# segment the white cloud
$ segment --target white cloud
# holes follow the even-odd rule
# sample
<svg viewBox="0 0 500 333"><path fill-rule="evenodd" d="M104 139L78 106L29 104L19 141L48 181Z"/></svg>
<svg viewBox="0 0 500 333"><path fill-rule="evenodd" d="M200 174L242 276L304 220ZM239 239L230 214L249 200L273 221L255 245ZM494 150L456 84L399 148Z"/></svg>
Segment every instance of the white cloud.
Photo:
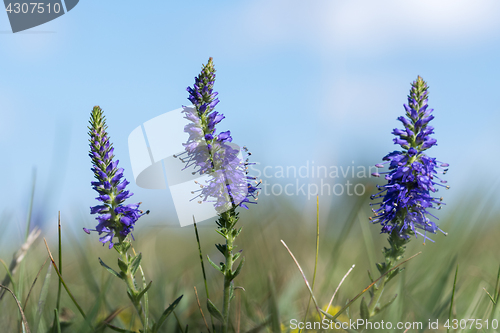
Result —
<svg viewBox="0 0 500 333"><path fill-rule="evenodd" d="M396 48L403 47L411 50L413 46L416 52L425 52L422 41L429 45L462 45L466 42L476 42L498 34L500 27L498 17L500 2L495 0L481 0L477 1L463 0L415 0L395 1L371 0L351 1L317 0L313 1L297 0L266 0L254 2L245 10L246 14L245 26L250 37L271 44L283 42L298 41L314 46L324 51L339 50L345 52L367 50L371 53L376 52L392 51Z"/></svg>

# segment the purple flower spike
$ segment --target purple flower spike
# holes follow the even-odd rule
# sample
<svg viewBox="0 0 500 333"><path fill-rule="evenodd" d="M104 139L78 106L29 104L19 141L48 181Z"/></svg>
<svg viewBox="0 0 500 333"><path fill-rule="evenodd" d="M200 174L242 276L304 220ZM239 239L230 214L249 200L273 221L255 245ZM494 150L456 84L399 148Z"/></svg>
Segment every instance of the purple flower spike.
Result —
<svg viewBox="0 0 500 333"><path fill-rule="evenodd" d="M438 231L443 231L428 217L437 218L429 212L429 209L440 209L442 198L433 197L432 193L437 192L436 186L450 187L440 184L444 182L436 175L446 173L448 164L437 161L422 153L436 144L437 140L428 136L433 133L433 127L427 125L435 117L428 115L434 110L427 107L428 86L420 76L413 82L408 99L408 104L404 105L406 112L406 117L402 116L397 118L405 126L404 130L394 129L393 134L399 137L394 138L394 143L399 145L405 150L392 152L382 159L389 162L389 170L384 178L389 182L383 186L379 186L380 192L371 196L372 200L381 198L380 202L372 204L374 215L371 219L372 223L380 223L382 227L381 233L391 233L396 232L401 239L408 239L412 235L420 235L424 237L424 244L426 239L432 240L427 237L427 231L434 234ZM380 168L381 164L375 165Z"/></svg>
<svg viewBox="0 0 500 333"><path fill-rule="evenodd" d="M99 238L103 245L109 242L109 249L113 247L113 237L118 237L118 242L121 243L133 229L135 223L141 215L145 215L138 209L140 204L130 205L122 205L123 201L133 195L124 189L129 183L123 176L123 168L117 168L119 160L113 161L114 156L113 153L114 149L109 141L109 137L106 131L107 127L105 122L105 118L100 107L96 106L92 110L89 130L90 140L90 155L93 165L92 170L97 181L91 182L93 189L97 191L99 195L96 199L100 202L99 205L90 208L92 214L99 214L96 218L99 222L95 229L88 229L84 228L84 232L96 231L100 235L104 233L106 234Z"/></svg>
<svg viewBox="0 0 500 333"><path fill-rule="evenodd" d="M216 97L219 93L212 91L215 80L215 70L213 66L212 57L203 67L201 74L195 78L195 84L187 89L190 95L188 99L193 103L194 108L184 108L185 118L191 121L184 129L189 135L189 140L184 145L188 158L185 159L186 167L195 165L199 174L210 174L210 179L206 184L202 184L198 196L203 201L213 202L217 211L221 213L239 206L247 209L247 203L253 203L257 196L259 183L247 174L248 167L251 163L244 157L244 161L237 155L241 152L233 145L229 144L232 140L230 131L216 133L215 126L224 119L224 115L214 110L219 101ZM241 154L248 155L245 146Z"/></svg>

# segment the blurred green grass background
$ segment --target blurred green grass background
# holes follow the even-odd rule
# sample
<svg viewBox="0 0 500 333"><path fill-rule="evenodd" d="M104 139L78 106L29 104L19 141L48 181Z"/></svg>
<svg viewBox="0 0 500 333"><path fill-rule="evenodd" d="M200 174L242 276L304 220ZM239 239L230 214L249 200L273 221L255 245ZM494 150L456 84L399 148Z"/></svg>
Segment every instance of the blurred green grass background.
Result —
<svg viewBox="0 0 500 333"><path fill-rule="evenodd" d="M490 318L492 303L483 288L494 295L500 259L498 213L487 197L478 192L463 196L452 212L446 207L439 225L448 235L430 235L437 242L422 244L423 238L414 239L408 244L405 259L422 250L420 255L405 264L406 269L389 284L382 297L388 302L394 294L399 294L393 304L376 317L374 321L415 321L424 323L424 331L429 320L444 323L448 317L455 269L459 266L452 317L460 319L476 318L483 319ZM279 240L285 241L312 283L316 243L316 212L305 210L294 202L281 197L268 197L257 206L241 213L240 225L244 228L236 243L246 259L241 275L235 281L235 285L242 286L245 290L238 289L232 304L232 331L237 332L276 332L276 319L280 321L282 331L288 333L291 319L303 320L310 295L294 262ZM379 234L380 227L369 223L368 218L371 214L368 196L354 198L320 198L320 228L318 269L314 293L321 307L327 305L340 281L353 264L354 269L344 282L333 302L333 306L342 306L370 284L367 269L378 278L375 263L384 260L380 250L387 245L386 236ZM196 239L193 227L166 227L163 221L153 216L149 227L136 226L134 249L144 255L142 266L148 281L154 281L149 293L150 310L154 318L158 318L164 309L180 295L185 296L162 328L162 332L184 332L187 324L190 332L208 332L198 307L193 287L197 289L205 316L210 325ZM63 277L79 304L96 325L115 311L120 311L111 322L115 326L136 330L140 328L123 283L103 269L98 262L99 257L111 267L116 267L116 252L100 245L95 234L89 236L67 225L86 225L94 218L89 215L86 222L78 218L62 221ZM29 290L48 254L42 238L46 239L57 263L57 218L52 225L45 228L30 249L13 277L18 291L32 332L46 332L52 325L57 295L58 279L51 267L48 275L48 261L41 271L26 306L25 300ZM13 298L7 293L0 302L0 332L19 332L19 312ZM222 241L212 222L198 224L203 256L209 255L217 264L222 258L213 245ZM61 301L62 320L70 322L64 332L89 332L89 329L64 290ZM222 291L222 277L204 260L211 300L220 307ZM18 248L10 247L0 253L0 258L8 264ZM359 299L348 310L354 320L359 318ZM312 303L306 320L311 321L318 317ZM2 228L10 221L5 217L1 220ZM0 267L0 279L5 275L5 269ZM398 332L403 330L392 329L383 331ZM368 184L367 195L373 193Z"/></svg>

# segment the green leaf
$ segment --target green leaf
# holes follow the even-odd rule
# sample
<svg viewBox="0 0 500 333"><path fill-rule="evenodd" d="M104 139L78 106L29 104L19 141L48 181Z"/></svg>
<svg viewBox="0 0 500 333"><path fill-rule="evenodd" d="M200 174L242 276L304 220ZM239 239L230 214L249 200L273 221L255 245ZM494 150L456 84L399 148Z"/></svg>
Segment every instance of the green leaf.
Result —
<svg viewBox="0 0 500 333"><path fill-rule="evenodd" d="M490 299L493 304L496 305L496 303L492 296L488 292L484 287L483 289L486 293Z"/></svg>
<svg viewBox="0 0 500 333"><path fill-rule="evenodd" d="M49 262L49 264L39 297L38 306L38 311L36 312L36 316L34 328L39 330L43 323L42 318L43 310L45 306L47 297L49 293L50 283L52 273L52 269L53 267L52 262Z"/></svg>
<svg viewBox="0 0 500 333"><path fill-rule="evenodd" d="M376 266L380 273L380 274L384 274L385 272L385 263L376 263Z"/></svg>
<svg viewBox="0 0 500 333"><path fill-rule="evenodd" d="M118 258L118 265L121 271L126 274L128 269L128 267L126 263L120 258Z"/></svg>
<svg viewBox="0 0 500 333"><path fill-rule="evenodd" d="M226 254L226 245L224 244L225 245L219 244L215 244L216 247L219 251L220 252L224 255Z"/></svg>
<svg viewBox="0 0 500 333"><path fill-rule="evenodd" d="M271 330L274 333L281 333L281 323L278 304L276 296L276 292L271 276L268 276L268 281L269 295L270 293L269 300L269 306Z"/></svg>
<svg viewBox="0 0 500 333"><path fill-rule="evenodd" d="M223 272L222 268L214 263L209 257L207 254L207 258L209 262L213 267L222 272Z"/></svg>
<svg viewBox="0 0 500 333"><path fill-rule="evenodd" d="M223 317L221 313L210 300L211 299L207 299L207 306L208 310L212 316L219 320L222 324L224 321Z"/></svg>
<svg viewBox="0 0 500 333"><path fill-rule="evenodd" d="M98 258L99 262L101 265L102 266L112 274L121 279L123 279L122 275L117 272L104 263L101 259L102 258Z"/></svg>
<svg viewBox="0 0 500 333"><path fill-rule="evenodd" d="M232 274L231 280L232 280L237 276L238 276L245 261L245 257L243 257L239 264L237 268Z"/></svg>
<svg viewBox="0 0 500 333"><path fill-rule="evenodd" d="M134 295L133 296L132 292L128 287L127 292L127 294L132 303L134 304L136 303Z"/></svg>
<svg viewBox="0 0 500 333"><path fill-rule="evenodd" d="M57 333L61 333L61 328L59 319L59 315L57 309L54 309L54 319L53 332Z"/></svg>
<svg viewBox="0 0 500 333"><path fill-rule="evenodd" d="M180 301L182 299L183 295L182 295L176 299L162 314L158 321L153 327L153 332L158 332L158 331L167 318L173 311Z"/></svg>
<svg viewBox="0 0 500 333"><path fill-rule="evenodd" d="M385 283L386 286L387 284L387 283L393 279L397 274L403 270L404 269L398 269L388 274L388 277Z"/></svg>
<svg viewBox="0 0 500 333"><path fill-rule="evenodd" d="M395 301L398 295L396 293L393 298L387 303L378 310L377 313L383 311L385 309Z"/></svg>
<svg viewBox="0 0 500 333"><path fill-rule="evenodd" d="M370 318L370 314L364 297L363 297L360 304L360 315L363 320L369 320Z"/></svg>
<svg viewBox="0 0 500 333"><path fill-rule="evenodd" d="M450 309L448 319L451 323L452 317L452 312L454 300L455 293L456 289L456 285L458 273L458 269L459 267L457 263L454 280L452 294L451 293ZM449 327L447 331L448 333L449 331ZM456 257L455 258L456 260Z"/></svg>
<svg viewBox="0 0 500 333"><path fill-rule="evenodd" d="M141 299L151 286L152 285L152 281L150 281L150 283L139 293L137 297L137 301L140 301Z"/></svg>
<svg viewBox="0 0 500 333"><path fill-rule="evenodd" d="M371 283L373 283L374 280L371 274L370 270L366 271L368 272L368 275Z"/></svg>
<svg viewBox="0 0 500 333"><path fill-rule="evenodd" d="M133 258L130 267L131 265L131 271L132 275L135 275L141 262L142 258L142 253L139 253L138 255Z"/></svg>

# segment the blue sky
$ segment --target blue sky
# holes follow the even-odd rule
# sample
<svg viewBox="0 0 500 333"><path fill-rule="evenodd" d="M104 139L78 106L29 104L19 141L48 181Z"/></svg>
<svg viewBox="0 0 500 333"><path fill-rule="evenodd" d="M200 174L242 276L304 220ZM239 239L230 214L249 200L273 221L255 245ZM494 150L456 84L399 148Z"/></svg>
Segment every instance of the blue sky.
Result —
<svg viewBox="0 0 500 333"><path fill-rule="evenodd" d="M420 74L430 85L429 105L436 110L434 124L438 144L428 154L452 165L447 178L454 189L444 193L453 210L453 197L469 195L479 188L489 189L497 183L500 158L498 152L500 114L497 99L499 87L500 3L496 1L368 1L332 1L259 0L255 1L181 2L142 2L138 3L81 1L72 11L55 20L21 33L11 34L6 12L0 15L0 146L4 162L0 164L2 178L1 211L10 212L10 226L23 224L27 207L33 168L37 169L36 207L43 209L42 222L54 219L59 209L67 220L84 215L89 227L94 223L87 214L96 197L88 183L93 179L88 151L87 125L92 106L101 105L107 117L110 135L128 179L133 180L126 141L130 132L145 121L188 103L185 88L190 84L210 55L217 69L216 89L221 101L217 109L227 117L219 126L220 130L230 129L236 143L251 147L254 159L264 166L300 166L311 160L320 165L374 165L387 153L395 149L390 132L399 125L396 119L402 113L411 82ZM173 206L168 191L142 189L132 184L136 200L145 202L157 217L168 219L172 214Z"/></svg>

